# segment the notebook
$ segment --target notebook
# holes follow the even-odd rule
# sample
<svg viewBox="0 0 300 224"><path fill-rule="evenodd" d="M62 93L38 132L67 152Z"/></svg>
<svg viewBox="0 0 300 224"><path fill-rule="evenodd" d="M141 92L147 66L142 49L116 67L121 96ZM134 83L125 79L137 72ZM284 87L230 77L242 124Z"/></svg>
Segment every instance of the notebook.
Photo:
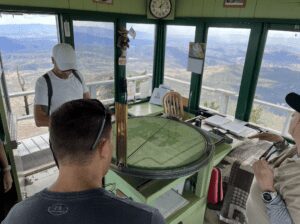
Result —
<svg viewBox="0 0 300 224"><path fill-rule="evenodd" d="M215 116L212 116L204 120L205 122L206 123L212 126L218 127L222 127L221 126L226 124L230 122L232 122L232 120L228 118L218 115L213 115Z"/></svg>
<svg viewBox="0 0 300 224"><path fill-rule="evenodd" d="M247 122L239 120L238 119L232 120L228 118L217 115L212 116L204 120L207 124L226 130L230 133L240 137L248 137L257 133L257 130L251 128L246 126Z"/></svg>

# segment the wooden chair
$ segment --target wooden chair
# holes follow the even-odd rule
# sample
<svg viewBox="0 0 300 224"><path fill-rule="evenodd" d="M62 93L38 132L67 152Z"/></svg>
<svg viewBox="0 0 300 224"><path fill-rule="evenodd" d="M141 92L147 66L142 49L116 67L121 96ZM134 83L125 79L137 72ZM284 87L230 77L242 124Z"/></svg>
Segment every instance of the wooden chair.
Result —
<svg viewBox="0 0 300 224"><path fill-rule="evenodd" d="M177 92L171 91L166 94L163 99L163 103L165 116L180 119L178 120L182 120L184 118L184 114L182 98L180 94Z"/></svg>

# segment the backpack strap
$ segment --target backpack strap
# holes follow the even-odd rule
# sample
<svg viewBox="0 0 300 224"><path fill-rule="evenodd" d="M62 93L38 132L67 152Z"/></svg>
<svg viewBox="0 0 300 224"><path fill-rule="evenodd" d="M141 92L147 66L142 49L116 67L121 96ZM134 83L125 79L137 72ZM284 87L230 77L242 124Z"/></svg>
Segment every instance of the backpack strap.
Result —
<svg viewBox="0 0 300 224"><path fill-rule="evenodd" d="M47 114L49 117L50 113L50 110L52 97L53 93L52 84L49 76L48 73L44 74L43 76L45 79L47 84L48 94L48 110Z"/></svg>
<svg viewBox="0 0 300 224"><path fill-rule="evenodd" d="M50 110L53 93L53 90L51 81L49 76L48 73L44 74L43 76L45 79L47 84L48 94L48 110L47 115L50 115ZM75 76L78 80L82 85L82 81L77 71L75 70L73 70L74 77Z"/></svg>
<svg viewBox="0 0 300 224"><path fill-rule="evenodd" d="M73 70L74 77L75 76L78 80L82 85L82 81L77 71L78 70Z"/></svg>

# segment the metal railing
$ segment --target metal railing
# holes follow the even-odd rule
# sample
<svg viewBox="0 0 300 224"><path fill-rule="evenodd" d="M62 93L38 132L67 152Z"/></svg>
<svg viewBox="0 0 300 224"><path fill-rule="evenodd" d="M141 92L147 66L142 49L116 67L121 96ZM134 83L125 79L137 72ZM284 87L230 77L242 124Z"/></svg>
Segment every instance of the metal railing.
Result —
<svg viewBox="0 0 300 224"><path fill-rule="evenodd" d="M221 96L219 104L221 108L217 111L215 112L218 112L222 114L227 115L228 113L229 104L230 100L237 100L238 96L238 94L232 91L230 91L218 88L214 88L202 85L202 90L208 91L211 93L215 93L220 95ZM267 127L261 127L278 133L279 133L285 136L288 136L288 130L290 121L292 117L292 115L294 111L290 108L275 104L269 102L256 99L254 99L254 104L258 104L264 106L284 112L286 114L285 119L282 130L278 131L278 130L271 129ZM173 81L187 86L188 88L190 85L190 83L185 81L179 80L171 77L165 76L164 79L171 81ZM205 109L213 110L210 108L206 108L205 106ZM260 125L256 124L254 124L258 126Z"/></svg>
<svg viewBox="0 0 300 224"><path fill-rule="evenodd" d="M208 91L208 92L217 94L221 97L219 101L220 108L217 112L225 115L228 114L229 104L230 100L237 100L238 94L234 92L218 88L214 88L206 86L202 86L202 90ZM286 113L284 124L282 129L279 133L278 130L271 130L286 136L287 136L288 129L291 118L293 113L292 109L279 105L260 100L254 98L254 103L264 106L268 106L269 108L276 109L285 113ZM87 83L92 98L97 98L97 87L107 84L113 84L115 80L106 80L104 81L99 81ZM34 91L27 91L25 92L17 92L9 94L9 98L22 97L36 94ZM130 77L126 79L129 81L133 81L136 85L136 81L141 80L145 80L150 79L153 75L142 75L144 76ZM176 79L165 75L164 79L178 83L186 86L189 88L190 84L189 82ZM28 115L22 116L17 117L17 121L34 118L32 114ZM111 98L112 99L105 99L101 101L106 104L113 103L115 99ZM136 91L135 96L137 97L141 94ZM212 108L205 108L208 109ZM267 127L262 127L265 128Z"/></svg>
<svg viewBox="0 0 300 224"><path fill-rule="evenodd" d="M86 84L88 88L92 98L97 98L97 88L104 85L111 84L113 85L114 84L114 80L112 79L113 80L108 80L100 81L90 82ZM35 94L35 91L33 90L29 91L19 92L16 92L8 94L9 98L15 98L19 97L30 96ZM127 80L131 82L134 82L136 86L136 81L142 80L146 80L151 78L153 76L149 74L146 75L133 77L128 77ZM17 116L17 121L28 120L26 119L31 119L33 118L33 114L28 114L30 115ZM110 104L114 102L114 98L109 98L107 99L102 99L101 101L105 104ZM140 94L139 92L135 92L135 97L139 98Z"/></svg>

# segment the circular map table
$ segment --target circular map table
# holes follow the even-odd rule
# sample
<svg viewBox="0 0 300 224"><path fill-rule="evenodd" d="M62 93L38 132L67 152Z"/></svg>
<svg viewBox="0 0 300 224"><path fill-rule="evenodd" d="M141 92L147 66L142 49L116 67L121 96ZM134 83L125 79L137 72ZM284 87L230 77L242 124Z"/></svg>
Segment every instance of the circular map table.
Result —
<svg viewBox="0 0 300 224"><path fill-rule="evenodd" d="M116 172L142 178L157 179L170 179L188 175L198 171L201 167L205 165L211 160L213 153L213 146L209 139L203 131L189 124L179 121L177 121L160 117L136 117L128 119L127 159L127 167L116 167L116 150L114 150L111 168ZM114 123L113 127L115 139L116 132Z"/></svg>

